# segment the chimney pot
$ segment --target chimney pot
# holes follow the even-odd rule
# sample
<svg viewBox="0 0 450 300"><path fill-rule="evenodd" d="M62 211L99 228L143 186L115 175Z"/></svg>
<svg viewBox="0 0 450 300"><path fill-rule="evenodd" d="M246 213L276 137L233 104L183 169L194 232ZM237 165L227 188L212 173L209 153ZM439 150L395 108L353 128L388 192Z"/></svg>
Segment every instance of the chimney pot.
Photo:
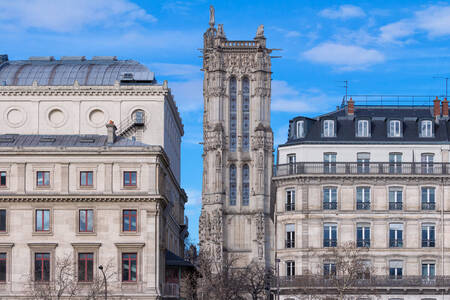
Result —
<svg viewBox="0 0 450 300"><path fill-rule="evenodd" d="M115 142L116 138L116 132L117 128L112 120L111 120L106 124L107 130L107 142L108 144L112 144Z"/></svg>
<svg viewBox="0 0 450 300"><path fill-rule="evenodd" d="M449 109L447 98L444 98L444 101L442 101L442 116L448 118L449 116L449 111L448 107Z"/></svg>
<svg viewBox="0 0 450 300"><path fill-rule="evenodd" d="M434 104L433 115L436 120L440 115L440 101L436 95L436 99L432 101L434 102Z"/></svg>
<svg viewBox="0 0 450 300"><path fill-rule="evenodd" d="M350 115L354 115L354 101L352 99L351 97L347 104L347 114Z"/></svg>

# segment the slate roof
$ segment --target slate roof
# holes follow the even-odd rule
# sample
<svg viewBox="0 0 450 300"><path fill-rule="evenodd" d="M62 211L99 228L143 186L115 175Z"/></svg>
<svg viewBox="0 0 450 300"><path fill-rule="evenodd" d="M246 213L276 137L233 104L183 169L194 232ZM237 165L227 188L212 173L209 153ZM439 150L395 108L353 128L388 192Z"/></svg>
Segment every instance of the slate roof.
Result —
<svg viewBox="0 0 450 300"><path fill-rule="evenodd" d="M447 144L450 140L450 123L448 118L438 117L438 121L434 121L433 114L433 107L427 106L391 106L355 106L354 116L348 115L345 107L329 113L321 115L315 118L311 118L300 116L290 120L288 136L287 142L279 147L297 144L404 144L409 144L413 143L422 144L432 144L436 143ZM358 119L366 119L370 120L370 137L356 137L356 127ZM387 132L388 128L388 123L390 119L400 120L402 125L402 137L389 137ZM336 137L322 137L323 120L331 119L336 121ZM421 137L419 133L421 120L433 120L433 137ZM296 134L296 123L300 120L304 120L306 125L306 135L302 138L298 138Z"/></svg>
<svg viewBox="0 0 450 300"><path fill-rule="evenodd" d="M30 135L8 134L2 134L0 137L0 148L3 147L101 147L105 146L112 147L144 147L149 145L122 137L116 137L116 141L112 144L107 144L107 135Z"/></svg>
<svg viewBox="0 0 450 300"><path fill-rule="evenodd" d="M31 57L27 60L18 60L14 61L8 60L7 55L2 55L2 59L0 59L0 85L7 86L31 86L35 80L39 86L72 86L76 79L81 86L109 86L114 85L115 81L130 82L130 78L139 82L156 83L154 73L150 71L147 67L133 60L118 60L114 57L94 57L90 60L87 60L83 57L62 57L58 61L51 57Z"/></svg>
<svg viewBox="0 0 450 300"><path fill-rule="evenodd" d="M166 250L166 256L165 260L166 262L166 266L174 266L181 267L194 268L194 265L188 261L168 250Z"/></svg>

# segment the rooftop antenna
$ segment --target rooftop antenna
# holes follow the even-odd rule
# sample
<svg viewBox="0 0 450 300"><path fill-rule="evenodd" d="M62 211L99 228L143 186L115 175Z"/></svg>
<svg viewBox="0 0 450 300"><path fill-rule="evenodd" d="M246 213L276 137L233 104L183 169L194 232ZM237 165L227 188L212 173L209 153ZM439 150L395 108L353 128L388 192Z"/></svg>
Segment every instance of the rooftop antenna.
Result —
<svg viewBox="0 0 450 300"><path fill-rule="evenodd" d="M434 76L433 79L445 79L445 98L447 98L448 94L448 81L449 77Z"/></svg>
<svg viewBox="0 0 450 300"><path fill-rule="evenodd" d="M344 107L347 101L348 93L348 80L343 80L345 81L336 81L339 82L343 82L344 84L344 86L338 86L341 87L345 88L345 95L341 104L341 107Z"/></svg>

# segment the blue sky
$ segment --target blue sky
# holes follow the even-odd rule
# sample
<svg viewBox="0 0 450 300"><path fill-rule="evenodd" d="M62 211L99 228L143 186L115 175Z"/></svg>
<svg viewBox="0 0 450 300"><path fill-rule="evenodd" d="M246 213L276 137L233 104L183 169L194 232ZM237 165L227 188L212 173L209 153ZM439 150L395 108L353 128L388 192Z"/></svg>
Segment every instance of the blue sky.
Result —
<svg viewBox="0 0 450 300"><path fill-rule="evenodd" d="M273 54L283 58L273 60L272 123L276 145L286 140L288 120L297 115L314 115L332 109L341 102L344 91L341 80L349 80L349 94L382 94L443 95L445 87L443 81L432 77L450 75L450 2L395 1L202 1L63 0L0 0L0 24L1 32L0 53L7 53L11 59L22 59L30 56L51 55L57 57L65 55L116 55L122 59L136 59L155 72L159 81L168 79L182 116L185 130L182 147L182 184L190 198L187 207L191 237L194 242L198 239L198 218L201 206L202 124L202 85L201 60L198 48L202 48L202 33L208 28L209 5L214 4L216 13L216 23L223 23L226 36L232 40L253 39L259 24L264 24L269 47L283 49Z"/></svg>

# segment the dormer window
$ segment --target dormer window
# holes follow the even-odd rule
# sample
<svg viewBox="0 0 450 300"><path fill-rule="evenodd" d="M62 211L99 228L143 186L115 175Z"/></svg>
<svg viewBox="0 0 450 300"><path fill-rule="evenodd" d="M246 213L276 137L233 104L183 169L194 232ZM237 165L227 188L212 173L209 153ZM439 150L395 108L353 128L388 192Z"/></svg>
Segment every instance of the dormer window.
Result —
<svg viewBox="0 0 450 300"><path fill-rule="evenodd" d="M326 137L334 137L335 135L335 121L333 120L324 120L323 123L323 136Z"/></svg>
<svg viewBox="0 0 450 300"><path fill-rule="evenodd" d="M431 137L433 136L433 132L432 128L433 128L431 120L422 120L420 124L420 136L423 137Z"/></svg>
<svg viewBox="0 0 450 300"><path fill-rule="evenodd" d="M400 120L390 120L389 123L389 137L401 137L401 124Z"/></svg>
<svg viewBox="0 0 450 300"><path fill-rule="evenodd" d="M357 136L360 137L369 137L369 120L358 120L357 123Z"/></svg>
<svg viewBox="0 0 450 300"><path fill-rule="evenodd" d="M297 120L296 127L296 134L297 138L303 138L305 135L305 130L304 121L302 120L298 121Z"/></svg>

